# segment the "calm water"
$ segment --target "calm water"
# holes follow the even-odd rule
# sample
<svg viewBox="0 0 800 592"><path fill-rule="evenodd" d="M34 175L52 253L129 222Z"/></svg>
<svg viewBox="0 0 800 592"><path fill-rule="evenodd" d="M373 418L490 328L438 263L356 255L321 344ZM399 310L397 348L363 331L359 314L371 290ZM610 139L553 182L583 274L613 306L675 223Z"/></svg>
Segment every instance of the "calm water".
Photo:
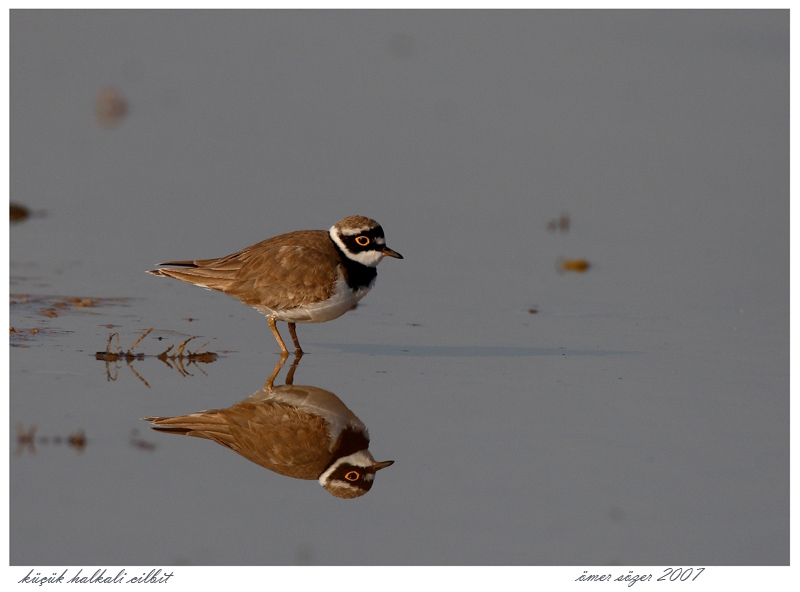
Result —
<svg viewBox="0 0 800 592"><path fill-rule="evenodd" d="M789 22L785 12L15 12L11 14L11 199L41 213L10 228L10 452L10 560L12 565L271 565L275 564L444 565L785 565L789 564ZM372 491L357 500L336 500L315 483L271 473L213 442L152 432L140 418L228 407L262 389L279 356L264 317L226 296L143 273L160 260L221 256L283 231L327 227L354 212L378 219L404 260L384 260L376 286L357 309L330 323L297 326L305 350L293 382L331 391L369 427L373 456L396 463L378 474ZM98 92L111 84L125 100L128 112L115 124L101 125L94 113ZM124 352L152 326L129 360L96 360L115 332ZM217 358L159 360L157 355L193 336L183 353L214 352ZM560 259L589 261L584 273L557 270Z"/></svg>

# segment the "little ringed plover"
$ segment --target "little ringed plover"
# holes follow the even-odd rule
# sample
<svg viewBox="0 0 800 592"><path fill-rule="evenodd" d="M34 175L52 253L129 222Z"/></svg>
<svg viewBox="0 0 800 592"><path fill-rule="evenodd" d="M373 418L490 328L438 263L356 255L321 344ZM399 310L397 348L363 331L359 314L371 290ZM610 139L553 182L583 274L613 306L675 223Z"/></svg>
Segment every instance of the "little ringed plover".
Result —
<svg viewBox="0 0 800 592"><path fill-rule="evenodd" d="M286 321L297 353L302 353L295 327L298 322L324 322L337 318L350 309L372 289L377 275L376 267L385 256L403 259L402 255L387 247L382 227L374 220L361 216L350 216L339 221L328 230L304 230L291 232L270 238L222 258L165 262L158 265L175 266L148 271L153 275L169 277L231 295L267 316L269 325L284 355L289 354L276 326L276 321Z"/></svg>

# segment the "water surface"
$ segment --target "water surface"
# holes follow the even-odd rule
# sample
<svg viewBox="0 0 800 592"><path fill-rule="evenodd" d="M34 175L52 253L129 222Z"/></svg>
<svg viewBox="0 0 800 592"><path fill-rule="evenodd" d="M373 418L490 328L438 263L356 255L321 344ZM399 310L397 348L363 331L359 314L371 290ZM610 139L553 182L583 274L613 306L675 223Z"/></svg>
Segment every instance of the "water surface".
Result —
<svg viewBox="0 0 800 592"><path fill-rule="evenodd" d="M788 12L13 12L11 16L11 200L44 213L10 227L10 319L10 501L10 562L15 565L277 565L290 564L429 565L787 565L789 560L789 333ZM332 498L317 483L271 473L212 442L155 433L139 418L227 407L261 389L279 357L264 317L226 296L144 274L159 260L221 256L283 231L321 228L356 212L381 221L389 244L406 258L382 262L376 287L355 310L330 323L297 327L305 350L293 381L333 392L369 427L374 457L396 460L357 501ZM94 101L110 85L126 103L125 114L97 120ZM185 352L216 352L214 361L162 360L157 355L193 336ZM124 353L149 329L128 360L97 360L114 332ZM561 258L587 260L585 273L558 271ZM550 225L566 213L569 228Z"/></svg>

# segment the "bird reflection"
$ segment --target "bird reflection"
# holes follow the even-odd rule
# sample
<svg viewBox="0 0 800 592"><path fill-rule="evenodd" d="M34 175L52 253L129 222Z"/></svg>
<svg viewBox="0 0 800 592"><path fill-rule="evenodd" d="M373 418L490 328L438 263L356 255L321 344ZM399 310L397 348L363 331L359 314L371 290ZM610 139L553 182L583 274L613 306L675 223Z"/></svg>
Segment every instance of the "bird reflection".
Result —
<svg viewBox="0 0 800 592"><path fill-rule="evenodd" d="M332 495L342 498L355 498L363 495L371 489L377 471L391 465L393 461L376 462L368 449L370 443L366 426L337 396L326 390L313 386L293 385L294 374L301 356L295 356L282 387L273 384L286 359L279 361L263 388L249 397L225 409L211 410L174 417L146 417L154 430L209 439L229 448L251 461L274 472L294 478L316 480Z"/></svg>

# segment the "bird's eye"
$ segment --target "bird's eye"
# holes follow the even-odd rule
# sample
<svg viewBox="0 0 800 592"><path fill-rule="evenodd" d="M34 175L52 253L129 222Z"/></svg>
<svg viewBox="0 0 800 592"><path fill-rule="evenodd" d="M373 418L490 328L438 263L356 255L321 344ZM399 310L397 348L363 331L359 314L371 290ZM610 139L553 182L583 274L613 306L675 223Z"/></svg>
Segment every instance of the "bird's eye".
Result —
<svg viewBox="0 0 800 592"><path fill-rule="evenodd" d="M345 479L349 481L354 481L358 480L359 476L360 476L358 472L356 471L351 471L345 474Z"/></svg>
<svg viewBox="0 0 800 592"><path fill-rule="evenodd" d="M356 237L355 241L358 245L363 247L369 245L370 241L369 237L361 235L361 236Z"/></svg>

